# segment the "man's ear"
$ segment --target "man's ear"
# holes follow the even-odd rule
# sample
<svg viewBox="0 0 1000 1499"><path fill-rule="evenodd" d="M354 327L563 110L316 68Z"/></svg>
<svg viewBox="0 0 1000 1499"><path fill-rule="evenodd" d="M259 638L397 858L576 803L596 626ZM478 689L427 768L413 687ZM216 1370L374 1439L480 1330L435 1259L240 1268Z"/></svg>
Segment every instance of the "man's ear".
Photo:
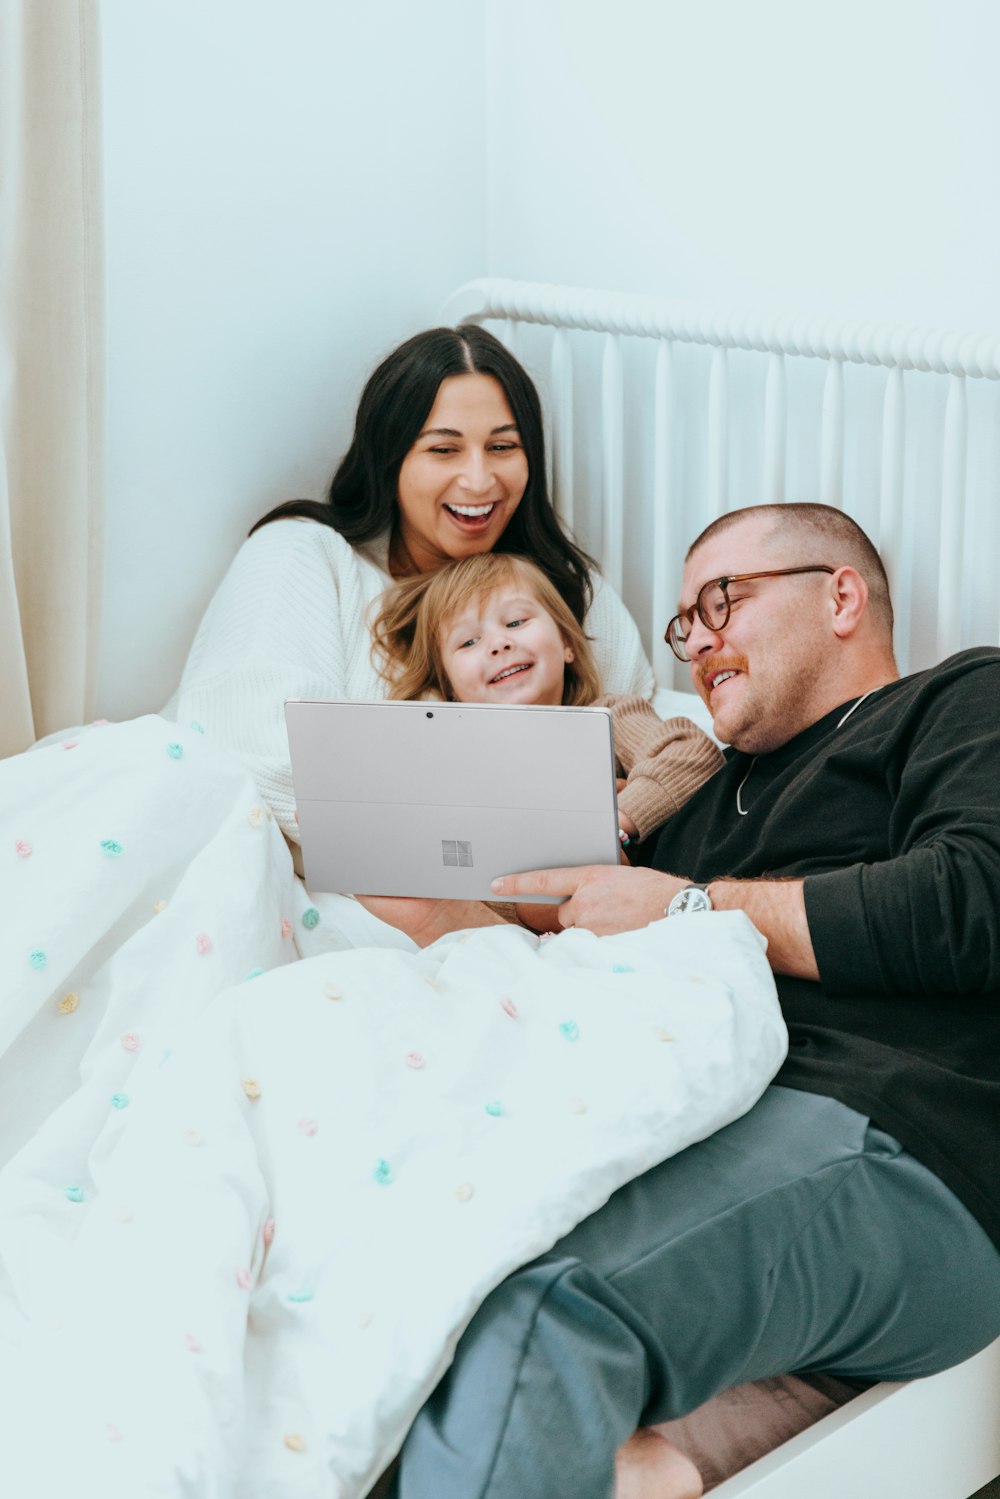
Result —
<svg viewBox="0 0 1000 1499"><path fill-rule="evenodd" d="M867 610L868 588L865 580L857 570L848 565L836 570L829 580L830 598L833 611L832 625L835 636L845 640L850 638L857 630Z"/></svg>

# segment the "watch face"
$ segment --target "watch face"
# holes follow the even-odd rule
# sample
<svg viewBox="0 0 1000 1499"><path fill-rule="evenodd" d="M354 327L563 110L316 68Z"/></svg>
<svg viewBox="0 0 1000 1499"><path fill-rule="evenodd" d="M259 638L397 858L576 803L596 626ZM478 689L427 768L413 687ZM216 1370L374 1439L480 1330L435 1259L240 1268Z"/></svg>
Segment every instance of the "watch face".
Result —
<svg viewBox="0 0 1000 1499"><path fill-rule="evenodd" d="M680 891L671 901L669 907L669 915L709 911L713 910L710 898L706 890L693 886Z"/></svg>

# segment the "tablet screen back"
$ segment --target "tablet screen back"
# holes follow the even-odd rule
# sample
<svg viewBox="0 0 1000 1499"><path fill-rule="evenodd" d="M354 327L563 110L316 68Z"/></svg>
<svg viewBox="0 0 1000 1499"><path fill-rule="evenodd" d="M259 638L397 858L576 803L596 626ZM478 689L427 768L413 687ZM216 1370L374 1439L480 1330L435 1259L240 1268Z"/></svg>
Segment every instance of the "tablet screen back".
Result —
<svg viewBox="0 0 1000 1499"><path fill-rule="evenodd" d="M286 712L306 884L311 890L488 900L493 877L532 869L619 861L612 719L607 709L418 702L290 700Z"/></svg>

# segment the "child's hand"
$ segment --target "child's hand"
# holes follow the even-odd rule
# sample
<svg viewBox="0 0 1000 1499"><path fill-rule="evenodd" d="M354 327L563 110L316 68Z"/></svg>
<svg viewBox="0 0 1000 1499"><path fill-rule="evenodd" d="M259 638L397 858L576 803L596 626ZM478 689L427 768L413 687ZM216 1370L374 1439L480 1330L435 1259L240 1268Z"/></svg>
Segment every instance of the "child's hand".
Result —
<svg viewBox="0 0 1000 1499"><path fill-rule="evenodd" d="M629 816L619 809L618 818L619 828L631 839L637 838L638 834L636 826Z"/></svg>

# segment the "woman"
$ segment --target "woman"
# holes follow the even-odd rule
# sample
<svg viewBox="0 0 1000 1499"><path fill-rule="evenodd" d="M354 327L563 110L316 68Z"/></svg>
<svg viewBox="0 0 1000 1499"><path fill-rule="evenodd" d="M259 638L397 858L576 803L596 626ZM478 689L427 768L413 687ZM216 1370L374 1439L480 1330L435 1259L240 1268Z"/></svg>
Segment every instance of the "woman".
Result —
<svg viewBox="0 0 1000 1499"><path fill-rule="evenodd" d="M631 616L561 526L547 493L541 412L538 395L526 372L497 339L476 325L418 333L388 356L369 379L359 403L353 440L333 478L326 502L299 500L280 505L257 523L226 575L201 624L168 716L195 721L245 761L287 838L298 841L283 709L287 697L380 698L385 690L371 657L370 608L394 579L434 570L446 561L498 548L528 556L543 570L586 627L606 691L651 696L654 681Z"/></svg>

